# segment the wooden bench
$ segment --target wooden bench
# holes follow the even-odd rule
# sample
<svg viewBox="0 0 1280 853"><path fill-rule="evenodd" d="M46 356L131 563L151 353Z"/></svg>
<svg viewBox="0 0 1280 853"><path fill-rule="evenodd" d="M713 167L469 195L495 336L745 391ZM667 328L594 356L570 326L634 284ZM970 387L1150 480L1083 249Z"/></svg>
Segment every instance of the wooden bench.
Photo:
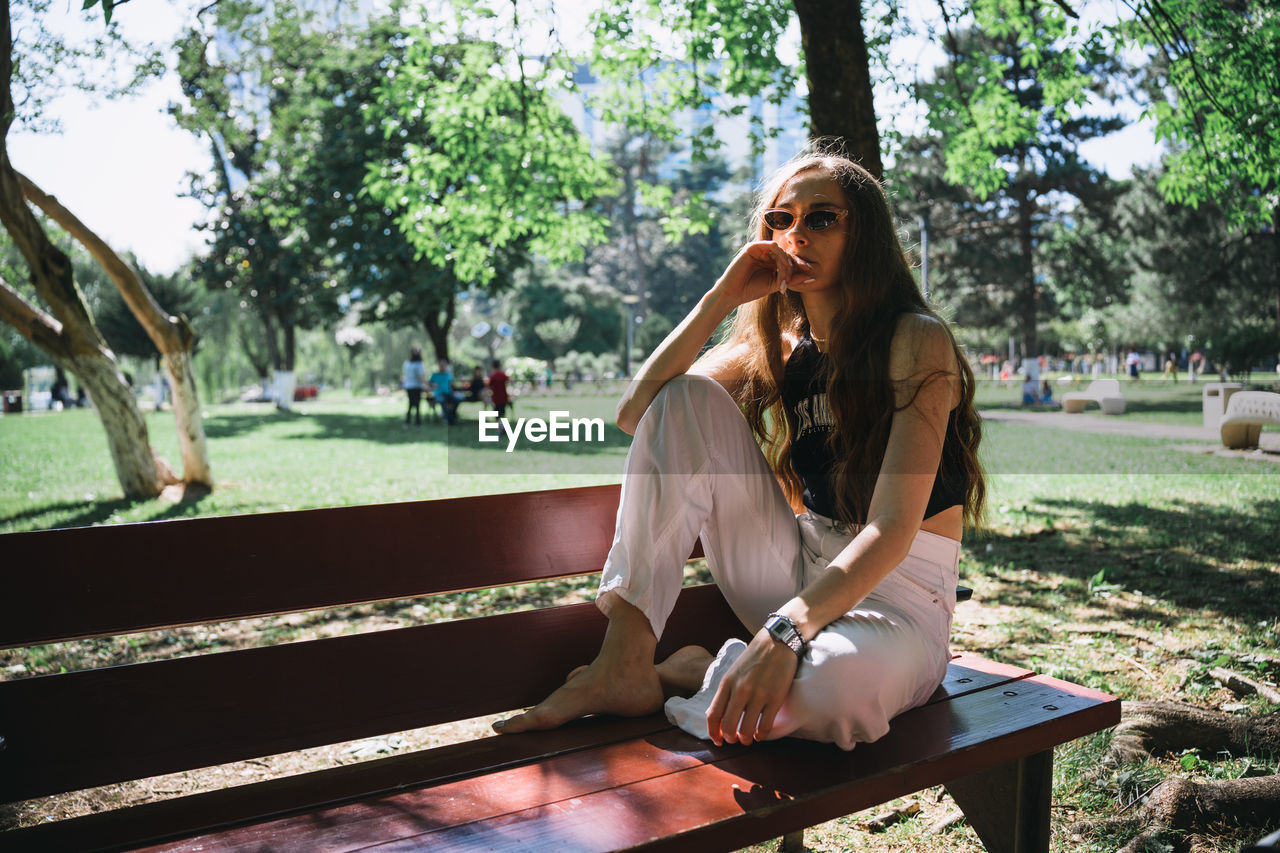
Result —
<svg viewBox="0 0 1280 853"><path fill-rule="evenodd" d="M1261 391L1237 391L1229 397L1225 412L1218 425L1221 440L1224 447L1233 449L1258 447L1263 424L1280 424L1280 393Z"/></svg>
<svg viewBox="0 0 1280 853"><path fill-rule="evenodd" d="M1122 394L1118 380L1112 379L1100 379L1091 381L1084 391L1063 393L1061 400L1064 412L1071 413L1083 413L1090 402L1096 402L1104 414L1116 415L1125 413L1125 400Z"/></svg>
<svg viewBox="0 0 1280 853"><path fill-rule="evenodd" d="M1052 748L1119 722L1119 699L1012 666L961 655L930 703L900 716L883 739L846 753L831 746L789 739L750 747L717 747L673 729L663 717L587 719L553 732L491 737L15 830L0 835L0 850L17 851L118 849L193 850L435 850L564 849L726 850L781 836L794 846L804 828L944 783L990 851L1048 850ZM0 803L17 801L500 713L532 705L595 652L606 623L589 602L342 636L0 682ZM15 647L370 602L443 594L597 572L611 540L619 489L616 485L507 495L9 534L0 538L9 571L0 605L0 647ZM660 652L695 642L715 647L729 634L743 634L713 585L683 591ZM432 548L426 564L406 538L458 543L455 549Z"/></svg>

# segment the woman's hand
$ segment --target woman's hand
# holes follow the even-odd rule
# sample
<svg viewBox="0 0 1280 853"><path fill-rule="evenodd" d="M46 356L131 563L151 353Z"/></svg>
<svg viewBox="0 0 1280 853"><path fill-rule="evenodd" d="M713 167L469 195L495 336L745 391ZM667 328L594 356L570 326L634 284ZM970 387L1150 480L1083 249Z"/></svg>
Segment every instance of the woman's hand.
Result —
<svg viewBox="0 0 1280 853"><path fill-rule="evenodd" d="M776 716L789 692L800 660L794 652L761 629L722 679L707 713L709 738L718 745L725 743L740 743L746 745L766 739L773 727Z"/></svg>
<svg viewBox="0 0 1280 853"><path fill-rule="evenodd" d="M770 241L757 241L745 245L730 263L715 286L735 307L763 297L773 292L785 292L790 283L806 283L811 278L809 265L799 258L786 252L778 243Z"/></svg>

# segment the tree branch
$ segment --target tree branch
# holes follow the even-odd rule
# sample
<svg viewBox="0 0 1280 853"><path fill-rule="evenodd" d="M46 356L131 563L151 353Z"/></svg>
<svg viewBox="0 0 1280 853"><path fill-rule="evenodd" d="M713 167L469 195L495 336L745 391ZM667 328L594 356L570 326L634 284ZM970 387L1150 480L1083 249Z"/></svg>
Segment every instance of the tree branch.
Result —
<svg viewBox="0 0 1280 853"><path fill-rule="evenodd" d="M186 322L178 317L168 315L142 283L134 269L129 265L101 238L67 209L54 197L46 193L23 174L15 171L24 197L38 207L84 246L115 283L129 309L139 321L160 352L165 353L187 350L194 336Z"/></svg>
<svg viewBox="0 0 1280 853"><path fill-rule="evenodd" d="M1064 0L1054 0L1054 3L1070 18L1079 20L1079 14L1075 12L1073 8Z"/></svg>
<svg viewBox="0 0 1280 853"><path fill-rule="evenodd" d="M0 277L0 318L12 326L28 340L56 357L69 358L71 354L62 337L63 326L57 319L29 302Z"/></svg>

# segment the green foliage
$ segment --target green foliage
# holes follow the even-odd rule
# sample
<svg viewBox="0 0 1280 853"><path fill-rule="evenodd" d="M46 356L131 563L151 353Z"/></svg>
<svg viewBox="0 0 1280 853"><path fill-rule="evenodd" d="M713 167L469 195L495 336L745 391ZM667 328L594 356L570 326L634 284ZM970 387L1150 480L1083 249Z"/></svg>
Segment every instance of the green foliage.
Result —
<svg viewBox="0 0 1280 853"><path fill-rule="evenodd" d="M9 3L13 38L11 87L16 119L28 130L39 132L59 132L61 124L48 108L59 96L69 91L77 91L100 98L117 99L136 93L139 88L164 73L166 63L162 49L158 46L129 40L118 24L112 24L113 0L103 0L104 26L83 42L69 41L47 25L49 18L61 10L46 0L15 0ZM95 6L98 0L85 0L83 13Z"/></svg>
<svg viewBox="0 0 1280 853"><path fill-rule="evenodd" d="M393 212L398 225L420 256L438 268L450 267L459 279L486 287L495 279L493 253L515 246L559 263L581 257L582 247L603 238L603 221L588 205L609 184L606 168L593 157L587 142L560 108L556 98L572 90L571 68L556 56L538 62L497 42L447 36L443 27L422 24L408 29L403 64L388 72L365 116L390 138L420 126L423 135L408 134L399 160L371 164L366 181L368 192ZM484 13L488 7L478 4L463 11Z"/></svg>
<svg viewBox="0 0 1280 853"><path fill-rule="evenodd" d="M1266 223L1275 224L1280 202L1280 183L1275 166L1280 162L1280 12L1274 3L1259 0L1225 3L1215 0L1149 0L1136 5L1137 17L1126 29L1131 41L1151 55L1148 116L1156 120L1156 136L1172 148L1159 187L1168 200L1193 206L1212 202L1224 211L1233 225L1255 229Z"/></svg>
<svg viewBox="0 0 1280 853"><path fill-rule="evenodd" d="M1061 8L1048 4L1027 5L1006 0L970 0L965 30L947 30L948 64L936 74L934 81L917 86L918 95L928 106L929 124L944 140L947 181L970 188L980 200L1003 189L1029 171L1049 177L1062 170L1068 174L1084 169L1074 152L1078 142L1119 128L1119 120L1087 118L1080 113L1093 93L1103 94L1108 75L1114 71L1114 64L1108 60L1098 32L1087 33L1072 25ZM1064 174L1051 183L1063 183Z"/></svg>
<svg viewBox="0 0 1280 853"><path fill-rule="evenodd" d="M324 247L310 240L301 208L307 196L300 191L297 170L308 162L303 153L312 145L307 119L315 105L308 78L336 42L336 34L320 27L306 3L276 2L266 12L247 0L230 0L205 9L213 18L188 32L179 44L178 70L185 100L171 110L181 127L209 139L215 162L215 175L193 181L193 192L212 212L210 251L195 262L195 275L211 288L234 291L257 316L262 348L271 367L293 370L296 329L312 328L336 314L337 289L326 271ZM234 47L213 48L218 39L235 39Z"/></svg>
<svg viewBox="0 0 1280 853"><path fill-rule="evenodd" d="M1280 318L1277 314L1275 269L1280 260L1280 242L1272 229L1233 229L1231 214L1208 201L1194 209L1165 199L1162 194L1162 174L1139 170L1118 207L1117 221L1129 252L1131 304L1120 316L1125 337L1177 349L1201 347L1212 361L1227 365L1231 373L1243 373L1258 365L1270 363L1280 351Z"/></svg>
<svg viewBox="0 0 1280 853"><path fill-rule="evenodd" d="M1038 318L1057 315L1051 293L1045 287L1045 244L1051 222L1065 220L1070 207L1080 204L1105 209L1116 193L1105 177L1078 156L1081 143L1120 128L1120 119L1081 114L1080 109L1091 94L1103 95L1116 66L1070 26L1060 8L974 0L970 29L947 32L949 61L930 82L918 84L915 91L927 106L931 137L906 145L907 174L894 180L910 183L916 209L937 221L932 231L943 236L938 247L943 281L936 287L962 325L995 326L1003 317L1010 331L1021 337L1024 356L1040 353ZM1093 277L1115 260L1109 252L1092 252L1088 239L1060 241L1058 255L1068 261L1059 270L1081 271L1081 257L1092 261L1086 282L1064 276L1063 287L1074 301L1092 304L1097 300Z"/></svg>
<svg viewBox="0 0 1280 853"><path fill-rule="evenodd" d="M611 83L592 105L603 120L670 143L678 137L677 117L681 111L719 109L725 114L741 114L741 108L726 100L758 97L780 105L798 85L798 69L785 62L777 52L779 41L792 19L792 5L784 0L731 0L715 3L704 2L672 3L661 0L627 0L602 7L592 15L594 42L589 64L593 73ZM720 144L709 126L694 132L689 140L696 160L709 153ZM753 146L761 150L765 139L778 129L759 126L751 128Z"/></svg>
<svg viewBox="0 0 1280 853"><path fill-rule="evenodd" d="M520 354L539 359L553 359L571 350L589 353L600 353L618 351L623 333L625 313L618 292L589 277L571 276L537 264L522 275L522 284L511 302L517 316L517 350Z"/></svg>

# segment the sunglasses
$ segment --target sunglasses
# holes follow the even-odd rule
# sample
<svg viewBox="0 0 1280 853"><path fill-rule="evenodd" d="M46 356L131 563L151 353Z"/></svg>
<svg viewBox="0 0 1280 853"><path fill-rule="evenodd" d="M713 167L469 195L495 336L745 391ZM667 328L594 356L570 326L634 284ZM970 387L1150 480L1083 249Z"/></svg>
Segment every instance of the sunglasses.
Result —
<svg viewBox="0 0 1280 853"><path fill-rule="evenodd" d="M848 210L820 209L809 212L801 218L809 231L822 231L835 225L848 214ZM765 226L774 231L786 231L792 227L796 219L795 214L783 209L771 209L765 211L762 218Z"/></svg>

